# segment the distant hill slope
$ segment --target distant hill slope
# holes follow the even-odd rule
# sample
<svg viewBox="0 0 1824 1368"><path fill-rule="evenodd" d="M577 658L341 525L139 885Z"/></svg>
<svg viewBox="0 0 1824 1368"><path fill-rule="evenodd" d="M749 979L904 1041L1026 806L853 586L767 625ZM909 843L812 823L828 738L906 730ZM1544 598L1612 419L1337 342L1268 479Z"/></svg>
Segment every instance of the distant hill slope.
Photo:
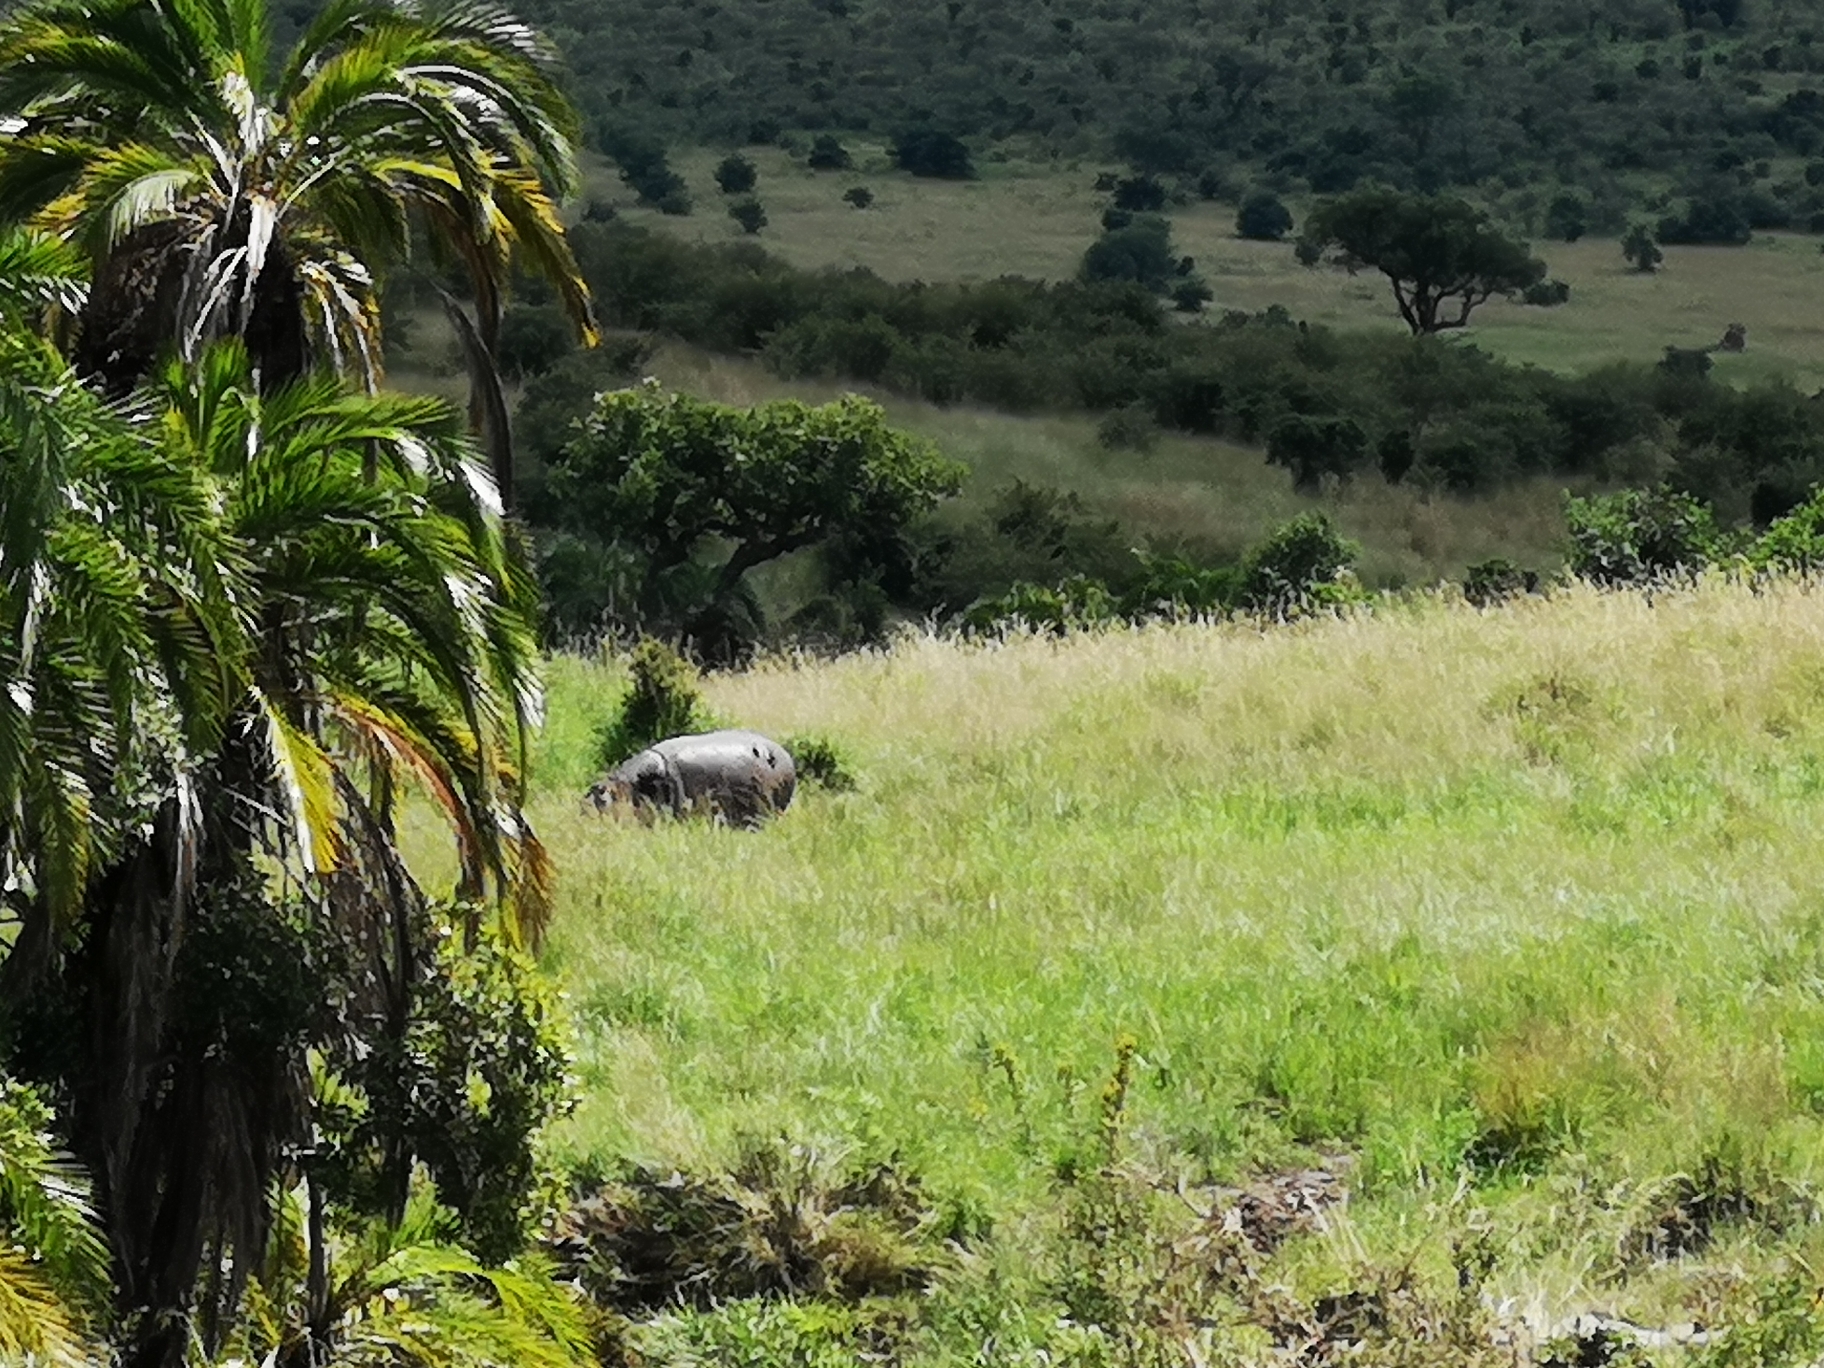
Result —
<svg viewBox="0 0 1824 1368"><path fill-rule="evenodd" d="M569 56L578 97L598 131L631 125L675 139L734 144L797 130L891 131L928 124L984 144L1012 140L1038 153L1118 155L1151 170L1243 182L1274 176L1292 189L1337 190L1368 176L1418 186L1566 184L1591 193L1597 216L1617 220L1648 190L1684 195L1714 177L1763 191L1757 218L1824 212L1824 194L1805 177L1805 161L1824 146L1824 16L1798 0L1283 0L1214 4L1199 0L751 0L527 0L527 14L545 25Z"/></svg>

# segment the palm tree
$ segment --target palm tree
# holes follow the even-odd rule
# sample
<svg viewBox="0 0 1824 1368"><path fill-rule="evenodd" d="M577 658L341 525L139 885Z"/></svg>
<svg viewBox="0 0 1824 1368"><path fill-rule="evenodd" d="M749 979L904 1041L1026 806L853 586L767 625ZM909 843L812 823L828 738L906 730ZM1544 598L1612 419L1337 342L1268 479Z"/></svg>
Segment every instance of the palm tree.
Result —
<svg viewBox="0 0 1824 1368"><path fill-rule="evenodd" d="M99 1361L89 1334L105 1315L108 1301L108 1254L89 1201L86 1179L49 1139L50 1111L31 1093L0 1075L0 1362L74 1363Z"/></svg>
<svg viewBox="0 0 1824 1368"><path fill-rule="evenodd" d="M295 1203L265 1273L251 1289L244 1325L225 1347L228 1358L298 1368L311 1364L384 1368L393 1364L461 1362L480 1368L573 1368L591 1361L591 1336L580 1307L536 1257L491 1268L440 1238L436 1211L420 1200L398 1224L370 1223L336 1242L326 1296L314 1307L307 1294L301 1213Z"/></svg>
<svg viewBox="0 0 1824 1368"><path fill-rule="evenodd" d="M595 338L590 302L558 218L557 199L575 188L576 115L553 82L551 52L530 28L486 2L458 3L435 13L387 0L330 0L282 65L271 53L265 0L196 5L169 0L30 0L0 24L0 222L25 222L81 245L92 262L95 287L77 334L76 365L121 392L150 375L167 349L193 361L214 337L242 337L266 388L277 387L322 362L373 388L381 369L375 276L406 261L417 239L438 263L461 263L474 296L475 322L444 296L471 357L472 418L486 434L497 487L512 504L510 443L493 359L510 268L516 259L551 279L585 341Z"/></svg>
<svg viewBox="0 0 1824 1368"><path fill-rule="evenodd" d="M81 756L86 739L71 729L105 724L128 781L111 820L98 803L15 802L15 812L47 811L89 828L70 848L103 853L59 884L43 877L15 902L20 926L4 966L8 1007L62 1011L75 1029L63 1057L39 1063L62 1077L72 1096L71 1138L95 1176L135 1365L176 1365L190 1336L202 1269L216 1269L200 1296L206 1322L220 1323L268 1246L275 1177L311 1146L313 1097L304 1053L315 1029L383 1039L403 1029L424 962L424 899L392 840L393 796L409 783L442 808L456 836L463 897L498 905L508 935L533 941L546 916L546 857L520 811L525 736L539 709L530 579L513 554L493 483L448 406L435 399L352 394L330 376L262 386L246 346L229 339L167 369L116 421L122 446L183 494L176 511L108 506L112 488L46 467L47 496L0 501L53 571L66 540L85 553L91 524L151 530L148 553L89 589L73 569L55 665L75 681L29 717L51 719L15 743L29 775ZM332 999L328 1012L262 1026L263 1001L221 1006L225 982L202 1005L186 985L195 946L240 937L277 962L294 961L286 928L309 923L343 947L344 976L312 990ZM74 942L57 932L80 897L83 934ZM92 792L106 790L92 763L68 761ZM8 842L19 865L43 819ZM30 625L30 582L15 615ZM4 459L0 477L29 467Z"/></svg>
<svg viewBox="0 0 1824 1368"><path fill-rule="evenodd" d="M81 386L64 360L29 327L50 311L79 308L84 295L79 262L55 240L0 233L0 886L15 904L27 896L43 915L26 919L0 972L0 993L51 950L56 930L77 920L90 876L107 854L111 836L130 824L134 784L151 757L140 739L157 734L200 749L212 745L225 694L209 661L237 651L238 626L219 590L222 549L200 473L145 440L125 410L105 404ZM0 891L0 917L8 911L8 896Z"/></svg>

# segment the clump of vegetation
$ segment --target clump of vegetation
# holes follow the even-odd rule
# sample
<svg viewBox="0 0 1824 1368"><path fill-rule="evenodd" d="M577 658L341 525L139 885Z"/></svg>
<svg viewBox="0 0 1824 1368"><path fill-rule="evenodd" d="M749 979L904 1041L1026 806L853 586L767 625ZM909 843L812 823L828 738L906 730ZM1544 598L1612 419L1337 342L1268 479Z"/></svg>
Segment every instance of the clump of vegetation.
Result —
<svg viewBox="0 0 1824 1368"><path fill-rule="evenodd" d="M1663 263L1664 255L1651 228L1643 224L1634 224L1621 242L1624 259L1638 272L1651 274Z"/></svg>
<svg viewBox="0 0 1824 1368"><path fill-rule="evenodd" d="M670 1306L710 1307L737 1298L815 1298L851 1302L923 1288L948 1260L943 1244L967 1232L932 1204L918 1178L893 1161L868 1165L845 1164L808 1146L750 1142L728 1173L690 1174L637 1168L609 1181L584 1183L558 1219L551 1240L552 1251L598 1305L625 1313L648 1312Z"/></svg>
<svg viewBox="0 0 1824 1368"><path fill-rule="evenodd" d="M1241 238L1263 241L1281 241L1295 227L1291 212L1279 197L1268 191L1259 191L1252 194L1242 203L1236 217L1236 232Z"/></svg>
<svg viewBox="0 0 1824 1368"><path fill-rule="evenodd" d="M1158 428L1150 412L1142 406L1129 406L1112 412L1103 418L1097 428L1097 443L1106 450L1144 452L1152 450L1157 444Z"/></svg>
<svg viewBox="0 0 1824 1368"><path fill-rule="evenodd" d="M758 234L768 223L768 215L758 200L750 197L739 200L729 206L728 216L739 225L744 233L751 235Z"/></svg>
<svg viewBox="0 0 1824 1368"><path fill-rule="evenodd" d="M1538 592L1541 581L1537 571L1525 569L1505 557L1493 557L1469 566L1463 584L1464 597L1477 607L1488 607L1522 595Z"/></svg>
<svg viewBox="0 0 1824 1368"><path fill-rule="evenodd" d="M1340 536L1322 513L1310 513L1283 524L1236 565L1201 564L1184 556L1131 552L1114 584L1078 573L1045 585L1021 579L1002 593L977 600L962 616L962 626L969 632L992 633L1019 627L1059 634L1127 621L1180 620L1241 612L1285 620L1360 602L1364 595L1351 570L1360 548Z"/></svg>
<svg viewBox="0 0 1824 1368"><path fill-rule="evenodd" d="M836 135L824 133L816 136L807 157L807 164L811 169L823 171L835 171L853 169L853 159L851 154Z"/></svg>
<svg viewBox="0 0 1824 1368"><path fill-rule="evenodd" d="M1279 620L1355 603L1363 596L1350 571L1360 548L1339 534L1325 514L1315 512L1301 515L1280 527L1248 555L1244 565L1240 589L1240 604L1244 608Z"/></svg>
<svg viewBox="0 0 1824 1368"><path fill-rule="evenodd" d="M622 181L635 192L641 202L656 208L667 215L681 216L690 214L692 204L686 184L671 166L664 144L643 129L622 125L603 136L601 149L618 164Z"/></svg>
<svg viewBox="0 0 1824 1368"><path fill-rule="evenodd" d="M596 727L595 738L597 768L610 769L661 739L714 729L715 724L702 697L698 670L676 650L655 638L640 640L627 660L628 685L612 712Z"/></svg>
<svg viewBox="0 0 1824 1368"><path fill-rule="evenodd" d="M976 175L971 154L965 143L952 133L929 127L915 127L899 134L892 143L891 153L894 164L911 175L927 178L955 180L970 180Z"/></svg>
<svg viewBox="0 0 1824 1368"><path fill-rule="evenodd" d="M876 197L872 189L866 186L854 186L845 191L843 195L843 201L858 210L865 210L873 205Z"/></svg>
<svg viewBox="0 0 1824 1368"><path fill-rule="evenodd" d="M1568 303L1572 290L1568 283L1557 279L1545 279L1528 286L1521 293L1521 300L1524 304L1535 307L1555 307Z"/></svg>
<svg viewBox="0 0 1824 1368"><path fill-rule="evenodd" d="M739 153L732 153L721 161L715 169L714 176L719 189L724 195L747 195L754 190L758 177L757 169L749 159Z"/></svg>
<svg viewBox="0 0 1824 1368"><path fill-rule="evenodd" d="M843 748L826 736L815 734L797 734L786 738L781 744L792 758L800 781L815 785L831 792L850 792L858 786L855 775Z"/></svg>
<svg viewBox="0 0 1824 1368"><path fill-rule="evenodd" d="M1664 486L1651 490L1626 490L1610 495L1566 498L1566 521L1569 546L1567 569L1574 574L1603 585L1638 584L1687 578L1703 570L1725 546L1712 510L1693 496Z"/></svg>

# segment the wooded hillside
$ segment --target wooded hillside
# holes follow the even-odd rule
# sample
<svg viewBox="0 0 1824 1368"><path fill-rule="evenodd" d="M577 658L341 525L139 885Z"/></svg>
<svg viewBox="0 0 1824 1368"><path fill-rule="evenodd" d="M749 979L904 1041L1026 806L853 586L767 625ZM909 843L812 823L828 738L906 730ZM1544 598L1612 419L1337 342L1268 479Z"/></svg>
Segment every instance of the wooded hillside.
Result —
<svg viewBox="0 0 1824 1368"><path fill-rule="evenodd" d="M1824 206L1802 163L1824 142L1824 27L1811 7L1774 0L1270 0L1227 6L1172 0L1120 4L1094 0L821 0L540 0L527 8L567 53L577 94L599 136L634 126L670 138L740 144L801 130L897 132L923 124L987 145L1012 140L1024 152L1119 155L1149 169L1244 183L1261 176L1332 193L1368 176L1417 186L1559 183L1600 191L1620 214L1618 172L1685 193L1706 177L1745 178L1768 192L1758 218L1811 214Z"/></svg>

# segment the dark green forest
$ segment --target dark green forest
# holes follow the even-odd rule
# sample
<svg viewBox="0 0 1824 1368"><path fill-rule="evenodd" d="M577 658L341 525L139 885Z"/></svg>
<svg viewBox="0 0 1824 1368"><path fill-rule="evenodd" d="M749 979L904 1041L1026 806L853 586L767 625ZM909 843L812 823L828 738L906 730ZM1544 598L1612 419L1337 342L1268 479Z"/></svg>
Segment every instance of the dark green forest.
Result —
<svg viewBox="0 0 1824 1368"><path fill-rule="evenodd" d="M527 8L567 55L573 92L599 145L635 132L664 141L738 145L819 129L897 135L926 128L1023 157L1102 155L1232 193L1261 178L1287 189L1333 194L1369 177L1412 188L1570 186L1594 195L1599 219L1618 226L1632 195L1690 193L1718 176L1759 188L1758 227L1824 210L1806 163L1824 144L1824 24L1811 6L1778 0L1260 0L1236 5L989 0L538 0Z"/></svg>

